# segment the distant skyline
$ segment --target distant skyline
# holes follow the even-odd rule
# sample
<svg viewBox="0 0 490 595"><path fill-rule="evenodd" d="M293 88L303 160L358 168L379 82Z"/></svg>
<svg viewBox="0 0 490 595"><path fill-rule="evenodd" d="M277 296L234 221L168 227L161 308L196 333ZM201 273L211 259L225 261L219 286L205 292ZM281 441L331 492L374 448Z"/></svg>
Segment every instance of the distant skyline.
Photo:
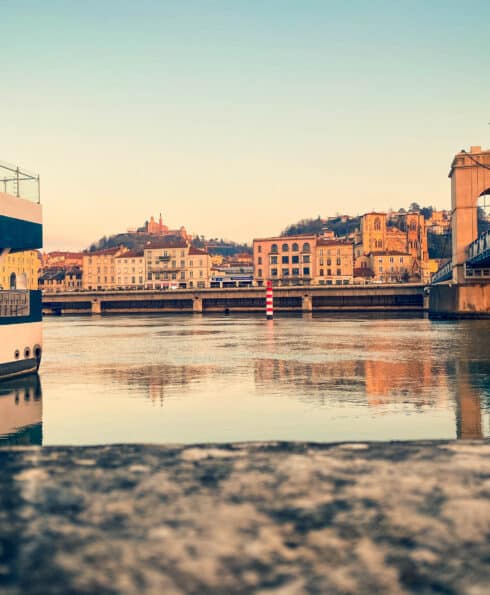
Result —
<svg viewBox="0 0 490 595"><path fill-rule="evenodd" d="M189 232L250 242L255 237L272 235L301 218L404 207L413 202L445 209L450 206L449 166L454 153L475 144L490 149L490 54L487 43L490 2L477 0L470 5L450 0L429 2L382 0L338 2L306 0L298 3L277 0L193 1L48 1L2 0L2 73L0 159L40 172L46 249L80 249L102 236L123 231L161 213L171 229L184 224Z"/></svg>

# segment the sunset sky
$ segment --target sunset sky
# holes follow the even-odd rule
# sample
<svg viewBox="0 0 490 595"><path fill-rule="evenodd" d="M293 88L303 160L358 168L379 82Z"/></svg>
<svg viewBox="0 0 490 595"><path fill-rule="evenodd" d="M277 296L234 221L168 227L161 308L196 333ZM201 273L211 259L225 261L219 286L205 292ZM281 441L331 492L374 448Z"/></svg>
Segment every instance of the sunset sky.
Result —
<svg viewBox="0 0 490 595"><path fill-rule="evenodd" d="M275 233L300 218L407 206L413 201L442 208L450 205L448 170L454 153L473 144L490 148L490 96L489 1L417 0L324 1L250 0L128 1L124 0L46 1L1 0L1 109L0 160L17 163L40 173L47 249L82 249L101 236L139 225L161 211L169 227L185 225L190 232L244 241Z"/></svg>

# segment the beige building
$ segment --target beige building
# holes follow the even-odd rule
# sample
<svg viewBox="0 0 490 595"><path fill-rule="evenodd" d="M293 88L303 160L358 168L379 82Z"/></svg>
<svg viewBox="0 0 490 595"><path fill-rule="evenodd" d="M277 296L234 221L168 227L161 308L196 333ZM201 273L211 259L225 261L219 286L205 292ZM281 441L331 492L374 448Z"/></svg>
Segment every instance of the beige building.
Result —
<svg viewBox="0 0 490 595"><path fill-rule="evenodd" d="M80 291L82 288L82 270L78 267L74 267L71 269L57 268L45 269L39 277L39 288L43 290L44 293L57 293L71 291Z"/></svg>
<svg viewBox="0 0 490 595"><path fill-rule="evenodd" d="M414 264L410 254L401 252L391 251L389 252L373 252L368 255L369 259L369 267L372 272L374 281L380 283L392 283L407 282L414 273L412 269Z"/></svg>
<svg viewBox="0 0 490 595"><path fill-rule="evenodd" d="M345 285L353 283L354 247L352 242L342 240L318 238L316 242L316 263L315 274L313 283L317 285Z"/></svg>
<svg viewBox="0 0 490 595"><path fill-rule="evenodd" d="M144 252L128 251L115 256L115 265L116 287L123 289L144 289L146 281L145 261Z"/></svg>
<svg viewBox="0 0 490 595"><path fill-rule="evenodd" d="M211 257L206 251L192 247L182 238L173 238L166 241L155 242L144 249L144 258L146 270L146 281L145 286L150 289L204 288L209 287L211 276Z"/></svg>
<svg viewBox="0 0 490 595"><path fill-rule="evenodd" d="M126 247L119 247L92 252L88 253L84 253L82 266L83 278L83 289L87 290L108 289L114 289L117 285L116 278L115 257L128 251Z"/></svg>
<svg viewBox="0 0 490 595"><path fill-rule="evenodd" d="M290 236L253 239L254 284L261 286L271 279L274 285L292 285L311 284L315 278L316 264L316 247L317 237L313 235L301 235L297 236Z"/></svg>
<svg viewBox="0 0 490 595"><path fill-rule="evenodd" d="M11 275L15 273L17 287L22 287L24 284L26 289L38 289L38 280L41 263L41 257L39 252L32 250L13 253L9 253L0 259L0 289L9 289L11 282ZM23 281L24 277L25 283Z"/></svg>

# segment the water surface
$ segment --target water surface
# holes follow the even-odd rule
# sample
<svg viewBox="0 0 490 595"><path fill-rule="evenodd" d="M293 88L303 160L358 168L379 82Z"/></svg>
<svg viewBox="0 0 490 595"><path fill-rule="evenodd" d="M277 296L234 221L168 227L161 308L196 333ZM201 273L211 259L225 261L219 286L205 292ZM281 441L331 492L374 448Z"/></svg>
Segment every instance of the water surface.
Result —
<svg viewBox="0 0 490 595"><path fill-rule="evenodd" d="M37 396L37 412L43 431L33 433L44 444L94 444L131 442L174 443L261 440L299 440L322 441L473 438L489 435L490 381L490 321L435 322L422 318L290 315L269 322L258 316L202 316L196 315L134 316L45 318L44 360L41 368L42 410ZM18 429L4 432L3 441L22 429L23 396L0 388L0 411L9 409L19 420ZM30 417L29 428L37 427Z"/></svg>

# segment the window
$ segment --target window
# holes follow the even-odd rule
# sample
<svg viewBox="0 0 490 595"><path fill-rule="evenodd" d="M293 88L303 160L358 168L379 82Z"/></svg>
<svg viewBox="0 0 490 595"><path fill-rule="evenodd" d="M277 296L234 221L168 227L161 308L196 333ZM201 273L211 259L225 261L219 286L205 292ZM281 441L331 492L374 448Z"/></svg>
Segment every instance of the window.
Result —
<svg viewBox="0 0 490 595"><path fill-rule="evenodd" d="M283 268L282 271L282 276L284 277L289 276L289 269L285 268Z"/></svg>
<svg viewBox="0 0 490 595"><path fill-rule="evenodd" d="M185 278L185 271L181 271L181 280L184 280Z"/></svg>
<svg viewBox="0 0 490 595"><path fill-rule="evenodd" d="M332 271L329 267L327 270L327 276L332 276Z"/></svg>
<svg viewBox="0 0 490 595"><path fill-rule="evenodd" d="M337 273L336 271L337 276L341 276L342 274L342 273L341 269L337 269Z"/></svg>
<svg viewBox="0 0 490 595"><path fill-rule="evenodd" d="M257 261L259 265L262 265L262 257L258 257Z"/></svg>
<svg viewBox="0 0 490 595"><path fill-rule="evenodd" d="M377 217L374 222L374 229L377 231L381 230L381 222L379 217Z"/></svg>
<svg viewBox="0 0 490 595"><path fill-rule="evenodd" d="M297 243L293 243L292 246L292 250L293 252L297 252L299 251L299 247Z"/></svg>
<svg viewBox="0 0 490 595"><path fill-rule="evenodd" d="M339 267L341 264L341 258L337 258L336 261L336 263Z"/></svg>
<svg viewBox="0 0 490 595"><path fill-rule="evenodd" d="M324 270L322 269L321 268L319 272L320 276L324 276Z"/></svg>
<svg viewBox="0 0 490 595"><path fill-rule="evenodd" d="M295 276L299 276L299 268L292 268L292 275Z"/></svg>
<svg viewBox="0 0 490 595"><path fill-rule="evenodd" d="M400 257L399 261L400 259L400 263L403 263L404 262L403 257Z"/></svg>
<svg viewBox="0 0 490 595"><path fill-rule="evenodd" d="M282 256L282 264L288 264L289 262L289 256Z"/></svg>
<svg viewBox="0 0 490 595"><path fill-rule="evenodd" d="M277 244L272 244L271 249L271 253L273 253L273 254L278 252L278 248Z"/></svg>
<svg viewBox="0 0 490 595"><path fill-rule="evenodd" d="M390 257L390 263L393 263L394 262L394 258L392 257Z"/></svg>
<svg viewBox="0 0 490 595"><path fill-rule="evenodd" d="M289 250L289 245L285 243L282 246L282 251L284 252L288 252Z"/></svg>
<svg viewBox="0 0 490 595"><path fill-rule="evenodd" d="M298 264L299 262L299 256L297 255L292 255L291 260L292 264Z"/></svg>
<svg viewBox="0 0 490 595"><path fill-rule="evenodd" d="M310 244L306 242L306 243L303 244L303 252L310 252Z"/></svg>
<svg viewBox="0 0 490 595"><path fill-rule="evenodd" d="M303 263L310 263L310 256L308 255L304 255L303 258Z"/></svg>
<svg viewBox="0 0 490 595"><path fill-rule="evenodd" d="M331 258L328 258L327 261L327 266L330 266L331 264Z"/></svg>
<svg viewBox="0 0 490 595"><path fill-rule="evenodd" d="M323 248L320 248L319 252L320 256L323 256Z"/></svg>
<svg viewBox="0 0 490 595"><path fill-rule="evenodd" d="M261 253L262 251L262 246L260 245L258 245L257 248L258 253Z"/></svg>
<svg viewBox="0 0 490 595"><path fill-rule="evenodd" d="M262 277L262 269L258 269L257 277L258 275L258 277Z"/></svg>
<svg viewBox="0 0 490 595"><path fill-rule="evenodd" d="M310 268L308 267L304 267L303 270L303 275L308 276L310 275Z"/></svg>
<svg viewBox="0 0 490 595"><path fill-rule="evenodd" d="M320 258L320 263L319 261L320 266L323 266L324 262L324 259L322 258Z"/></svg>
<svg viewBox="0 0 490 595"><path fill-rule="evenodd" d="M277 264L278 257L276 256L271 256L271 264Z"/></svg>
<svg viewBox="0 0 490 595"><path fill-rule="evenodd" d="M271 276L273 276L277 277L277 268L272 268L271 271Z"/></svg>

